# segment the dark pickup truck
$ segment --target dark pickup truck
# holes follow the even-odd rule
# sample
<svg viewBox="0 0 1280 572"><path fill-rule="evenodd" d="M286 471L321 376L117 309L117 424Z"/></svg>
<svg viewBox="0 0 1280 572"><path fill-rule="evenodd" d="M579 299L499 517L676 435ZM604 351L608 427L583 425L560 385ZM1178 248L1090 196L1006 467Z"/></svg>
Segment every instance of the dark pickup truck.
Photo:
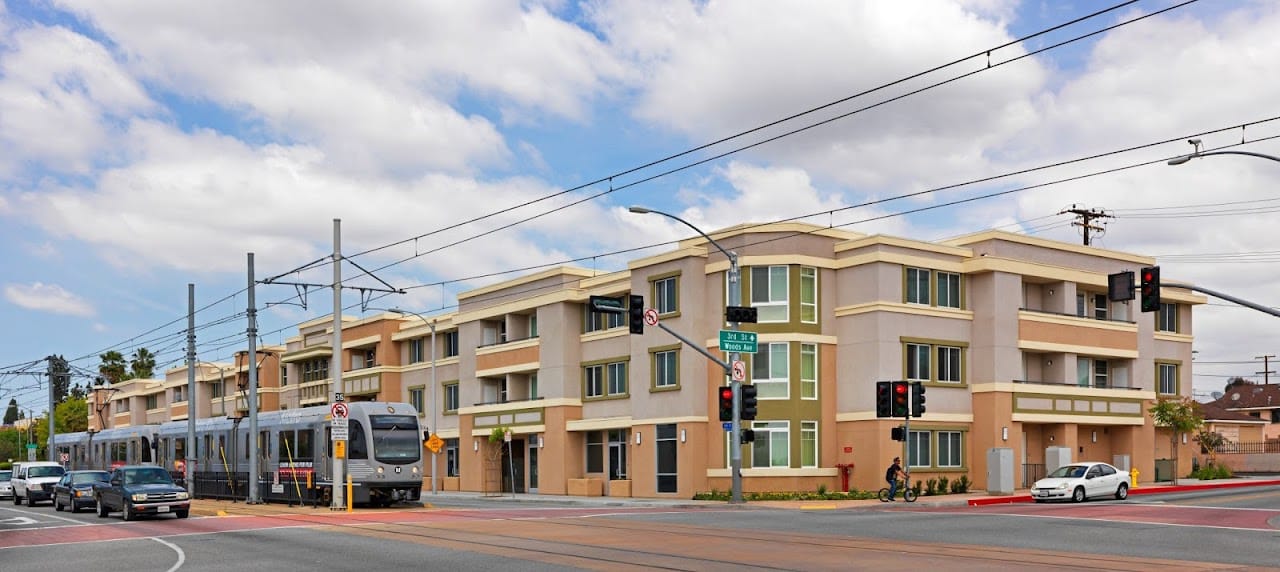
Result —
<svg viewBox="0 0 1280 572"><path fill-rule="evenodd" d="M162 468L154 466L122 466L111 471L109 481L94 485L93 495L99 517L104 518L111 512L122 512L124 520L131 521L143 515L175 514L179 518L188 518L190 503L188 493L180 487L176 486L168 472Z"/></svg>

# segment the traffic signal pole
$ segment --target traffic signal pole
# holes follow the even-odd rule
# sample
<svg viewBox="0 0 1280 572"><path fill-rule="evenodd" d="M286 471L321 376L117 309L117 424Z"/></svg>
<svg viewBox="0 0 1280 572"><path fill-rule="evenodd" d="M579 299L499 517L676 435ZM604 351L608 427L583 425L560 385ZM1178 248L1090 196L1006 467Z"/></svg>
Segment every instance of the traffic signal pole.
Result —
<svg viewBox="0 0 1280 572"><path fill-rule="evenodd" d="M735 504L743 503L741 472L742 455L741 448L741 403L742 399L741 383L733 378L731 369L726 369L730 376L730 383L733 393L733 413L730 442L731 446L730 456L731 468L731 494L730 503ZM728 301L727 305L736 307L741 305L741 289L737 254L731 251L724 252L729 259L730 266L728 272ZM739 352L730 352L728 360L730 364L737 362L740 358ZM739 330L739 322L731 321L728 328L733 331Z"/></svg>

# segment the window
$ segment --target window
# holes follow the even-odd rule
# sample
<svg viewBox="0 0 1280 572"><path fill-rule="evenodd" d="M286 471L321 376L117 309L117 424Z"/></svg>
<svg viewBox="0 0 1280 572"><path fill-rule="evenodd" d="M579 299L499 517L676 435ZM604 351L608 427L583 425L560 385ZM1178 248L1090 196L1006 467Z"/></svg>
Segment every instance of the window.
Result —
<svg viewBox="0 0 1280 572"><path fill-rule="evenodd" d="M931 465L930 448L930 432L926 431L912 431L909 433L907 446L908 452L908 467L928 467Z"/></svg>
<svg viewBox="0 0 1280 572"><path fill-rule="evenodd" d="M961 432L955 431L940 431L936 433L938 446L938 453L937 466L941 468L957 468L962 466L961 441Z"/></svg>
<svg viewBox="0 0 1280 572"><path fill-rule="evenodd" d="M529 315L528 326L528 337L530 339L539 337L538 330L538 317L536 313Z"/></svg>
<svg viewBox="0 0 1280 572"><path fill-rule="evenodd" d="M152 410L158 408L158 396L153 394L145 396L145 402L146 406L145 409Z"/></svg>
<svg viewBox="0 0 1280 572"><path fill-rule="evenodd" d="M752 356L752 382L757 388L759 399L789 399L789 363L788 356L789 344L784 342L759 344L759 352Z"/></svg>
<svg viewBox="0 0 1280 572"><path fill-rule="evenodd" d="M656 493L678 493L678 478L677 463L678 457L677 434L677 424L657 424L656 429L656 472L657 484Z"/></svg>
<svg viewBox="0 0 1280 572"><path fill-rule="evenodd" d="M1158 390L1159 394L1172 395L1178 394L1178 368L1177 364L1165 363L1157 363L1158 373L1158 381L1159 385Z"/></svg>
<svg viewBox="0 0 1280 572"><path fill-rule="evenodd" d="M1178 310L1177 304L1167 303L1161 303L1158 313L1156 331L1173 332L1178 332L1177 318Z"/></svg>
<svg viewBox="0 0 1280 572"><path fill-rule="evenodd" d="M904 372L906 380L934 383L948 383L959 384L964 383L964 354L967 344L962 342L942 342L932 343L928 340L921 340L904 338L903 348L904 354Z"/></svg>
<svg viewBox="0 0 1280 572"><path fill-rule="evenodd" d="M445 465L446 476L451 477L459 477L459 438L445 439Z"/></svg>
<svg viewBox="0 0 1280 572"><path fill-rule="evenodd" d="M442 333L443 341L443 357L454 357L459 355L459 349L458 331L451 331Z"/></svg>
<svg viewBox="0 0 1280 572"><path fill-rule="evenodd" d="M281 386L283 387L288 385L288 370L286 366L282 365L280 367L280 374Z"/></svg>
<svg viewBox="0 0 1280 572"><path fill-rule="evenodd" d="M529 395L529 399L536 399L539 397L538 378L538 374L535 372L530 374L528 382Z"/></svg>
<svg viewBox="0 0 1280 572"><path fill-rule="evenodd" d="M1109 320L1109 306L1106 294L1090 293L1077 293L1077 316L1084 317L1089 317L1092 312L1092 319L1103 320Z"/></svg>
<svg viewBox="0 0 1280 572"><path fill-rule="evenodd" d="M442 385L444 396L444 411L457 411L459 407L459 388L457 383L450 384Z"/></svg>
<svg viewBox="0 0 1280 572"><path fill-rule="evenodd" d="M960 308L962 307L961 301L960 278L959 274L940 271L936 273L937 283L937 306L941 307Z"/></svg>
<svg viewBox="0 0 1280 572"><path fill-rule="evenodd" d="M813 267L800 267L800 311L802 323L818 323L817 293L818 291L817 278L817 269Z"/></svg>
<svg viewBox="0 0 1280 572"><path fill-rule="evenodd" d="M665 350L653 352L653 364L654 388L673 388L679 386L678 370L679 366L677 350Z"/></svg>
<svg viewBox="0 0 1280 572"><path fill-rule="evenodd" d="M627 394L627 373L626 362L621 361L604 364L597 364L584 367L584 396L588 398L597 398L622 396Z"/></svg>
<svg viewBox="0 0 1280 572"><path fill-rule="evenodd" d="M785 468L790 466L789 437L789 421L758 421L751 424L756 436L752 449L751 466L755 468Z"/></svg>
<svg viewBox="0 0 1280 572"><path fill-rule="evenodd" d="M922 344L908 343L906 346L906 379L912 381L927 381L931 380L929 359L930 353L930 346Z"/></svg>
<svg viewBox="0 0 1280 572"><path fill-rule="evenodd" d="M589 305L583 305L584 317L584 333L587 333L617 328L624 326L627 317L627 313L605 313L593 311Z"/></svg>
<svg viewBox="0 0 1280 572"><path fill-rule="evenodd" d="M359 369L376 367L376 347L353 350L352 361L352 369Z"/></svg>
<svg viewBox="0 0 1280 572"><path fill-rule="evenodd" d="M818 422L814 421L801 421L801 468L812 468L818 466L817 459Z"/></svg>
<svg viewBox="0 0 1280 572"><path fill-rule="evenodd" d="M1108 386L1108 380L1110 369L1109 361L1105 360L1095 359L1081 356L1077 358L1077 369L1078 385L1082 387L1095 387L1104 388Z"/></svg>
<svg viewBox="0 0 1280 572"><path fill-rule="evenodd" d="M808 343L800 343L800 390L802 399L817 399L818 395L818 380L817 345Z"/></svg>
<svg viewBox="0 0 1280 572"><path fill-rule="evenodd" d="M185 394L186 387L180 386L178 387L174 387L172 393L172 403L180 403L186 401Z"/></svg>
<svg viewBox="0 0 1280 572"><path fill-rule="evenodd" d="M906 268L906 302L909 303L929 305L931 303L930 296L930 283L931 271L926 269L912 268Z"/></svg>
<svg viewBox="0 0 1280 572"><path fill-rule="evenodd" d="M421 387L417 387L413 388L410 388L408 392L408 400L410 404L420 415L424 413L423 398L424 389Z"/></svg>
<svg viewBox="0 0 1280 572"><path fill-rule="evenodd" d="M223 397L224 391L224 381L220 380L217 382L210 382L210 393L212 398L219 398Z"/></svg>
<svg viewBox="0 0 1280 572"><path fill-rule="evenodd" d="M328 371L330 360L325 358L305 360L302 364L303 370L303 382L318 381L328 379L329 375Z"/></svg>
<svg viewBox="0 0 1280 572"><path fill-rule="evenodd" d="M424 338L416 338L409 340L408 348L409 352L409 363L418 363L424 361Z"/></svg>
<svg viewBox="0 0 1280 572"><path fill-rule="evenodd" d="M129 412L131 408L129 399L123 399L116 402L116 413L122 413Z"/></svg>
<svg viewBox="0 0 1280 572"><path fill-rule="evenodd" d="M773 322L785 322L789 321L788 304L788 266L774 266L752 267L751 271L750 297L751 305L758 309L758 321L762 323Z"/></svg>
<svg viewBox="0 0 1280 572"><path fill-rule="evenodd" d="M586 463L585 472L590 473L604 473L604 431L589 431L586 435Z"/></svg>
<svg viewBox="0 0 1280 572"><path fill-rule="evenodd" d="M677 312L679 310L677 289L678 289L678 276L673 276L655 280L653 281L653 307L661 314L668 314Z"/></svg>

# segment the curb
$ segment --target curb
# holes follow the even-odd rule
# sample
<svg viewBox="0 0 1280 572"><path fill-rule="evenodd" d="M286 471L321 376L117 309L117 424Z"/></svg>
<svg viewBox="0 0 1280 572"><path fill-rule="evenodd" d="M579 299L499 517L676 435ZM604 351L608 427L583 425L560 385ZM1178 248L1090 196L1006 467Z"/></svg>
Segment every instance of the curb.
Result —
<svg viewBox="0 0 1280 572"><path fill-rule="evenodd" d="M1188 485L1151 486L1130 489L1129 495L1136 495L1187 492L1191 491L1234 488L1280 485L1280 480L1261 480L1257 481L1243 481L1224 483L1200 483ZM984 499L972 499L968 501L968 506L983 506L988 505L1021 503L1034 501L1029 493L1020 495L995 497Z"/></svg>

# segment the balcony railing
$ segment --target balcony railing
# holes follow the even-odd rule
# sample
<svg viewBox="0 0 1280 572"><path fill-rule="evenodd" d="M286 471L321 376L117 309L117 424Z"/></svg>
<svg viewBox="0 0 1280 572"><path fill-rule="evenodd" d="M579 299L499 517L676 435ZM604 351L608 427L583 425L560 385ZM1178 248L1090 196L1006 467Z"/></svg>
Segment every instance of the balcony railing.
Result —
<svg viewBox="0 0 1280 572"><path fill-rule="evenodd" d="M495 405L500 404L515 403L529 401L534 401L543 400L545 397L532 397L534 398L516 399L501 398L491 401L480 402L473 404L476 406Z"/></svg>
<svg viewBox="0 0 1280 572"><path fill-rule="evenodd" d="M499 346L522 341L539 338L539 336L530 336L525 338L515 339L508 339L491 343L478 345L477 349ZM451 355L446 357L452 357Z"/></svg>
<svg viewBox="0 0 1280 572"><path fill-rule="evenodd" d="M1089 315L1082 316L1074 313L1065 313L1024 307L1019 310L1028 312L1052 315L1085 319L1106 322L1110 322L1130 324L1136 324L1136 322L1131 320L1125 320L1112 318L1102 319L1094 318L1093 316Z"/></svg>
<svg viewBox="0 0 1280 572"><path fill-rule="evenodd" d="M1215 453L1221 454L1240 453L1280 453L1280 441L1274 441L1256 442L1226 442L1215 448Z"/></svg>
<svg viewBox="0 0 1280 572"><path fill-rule="evenodd" d="M1083 385L1073 382L1054 382L1042 381L1016 380L1011 381L1016 384L1045 385L1063 387L1078 387L1087 388L1108 389L1129 390L1140 391L1142 388L1130 387L1121 387L1106 385L1100 385L1092 383Z"/></svg>

